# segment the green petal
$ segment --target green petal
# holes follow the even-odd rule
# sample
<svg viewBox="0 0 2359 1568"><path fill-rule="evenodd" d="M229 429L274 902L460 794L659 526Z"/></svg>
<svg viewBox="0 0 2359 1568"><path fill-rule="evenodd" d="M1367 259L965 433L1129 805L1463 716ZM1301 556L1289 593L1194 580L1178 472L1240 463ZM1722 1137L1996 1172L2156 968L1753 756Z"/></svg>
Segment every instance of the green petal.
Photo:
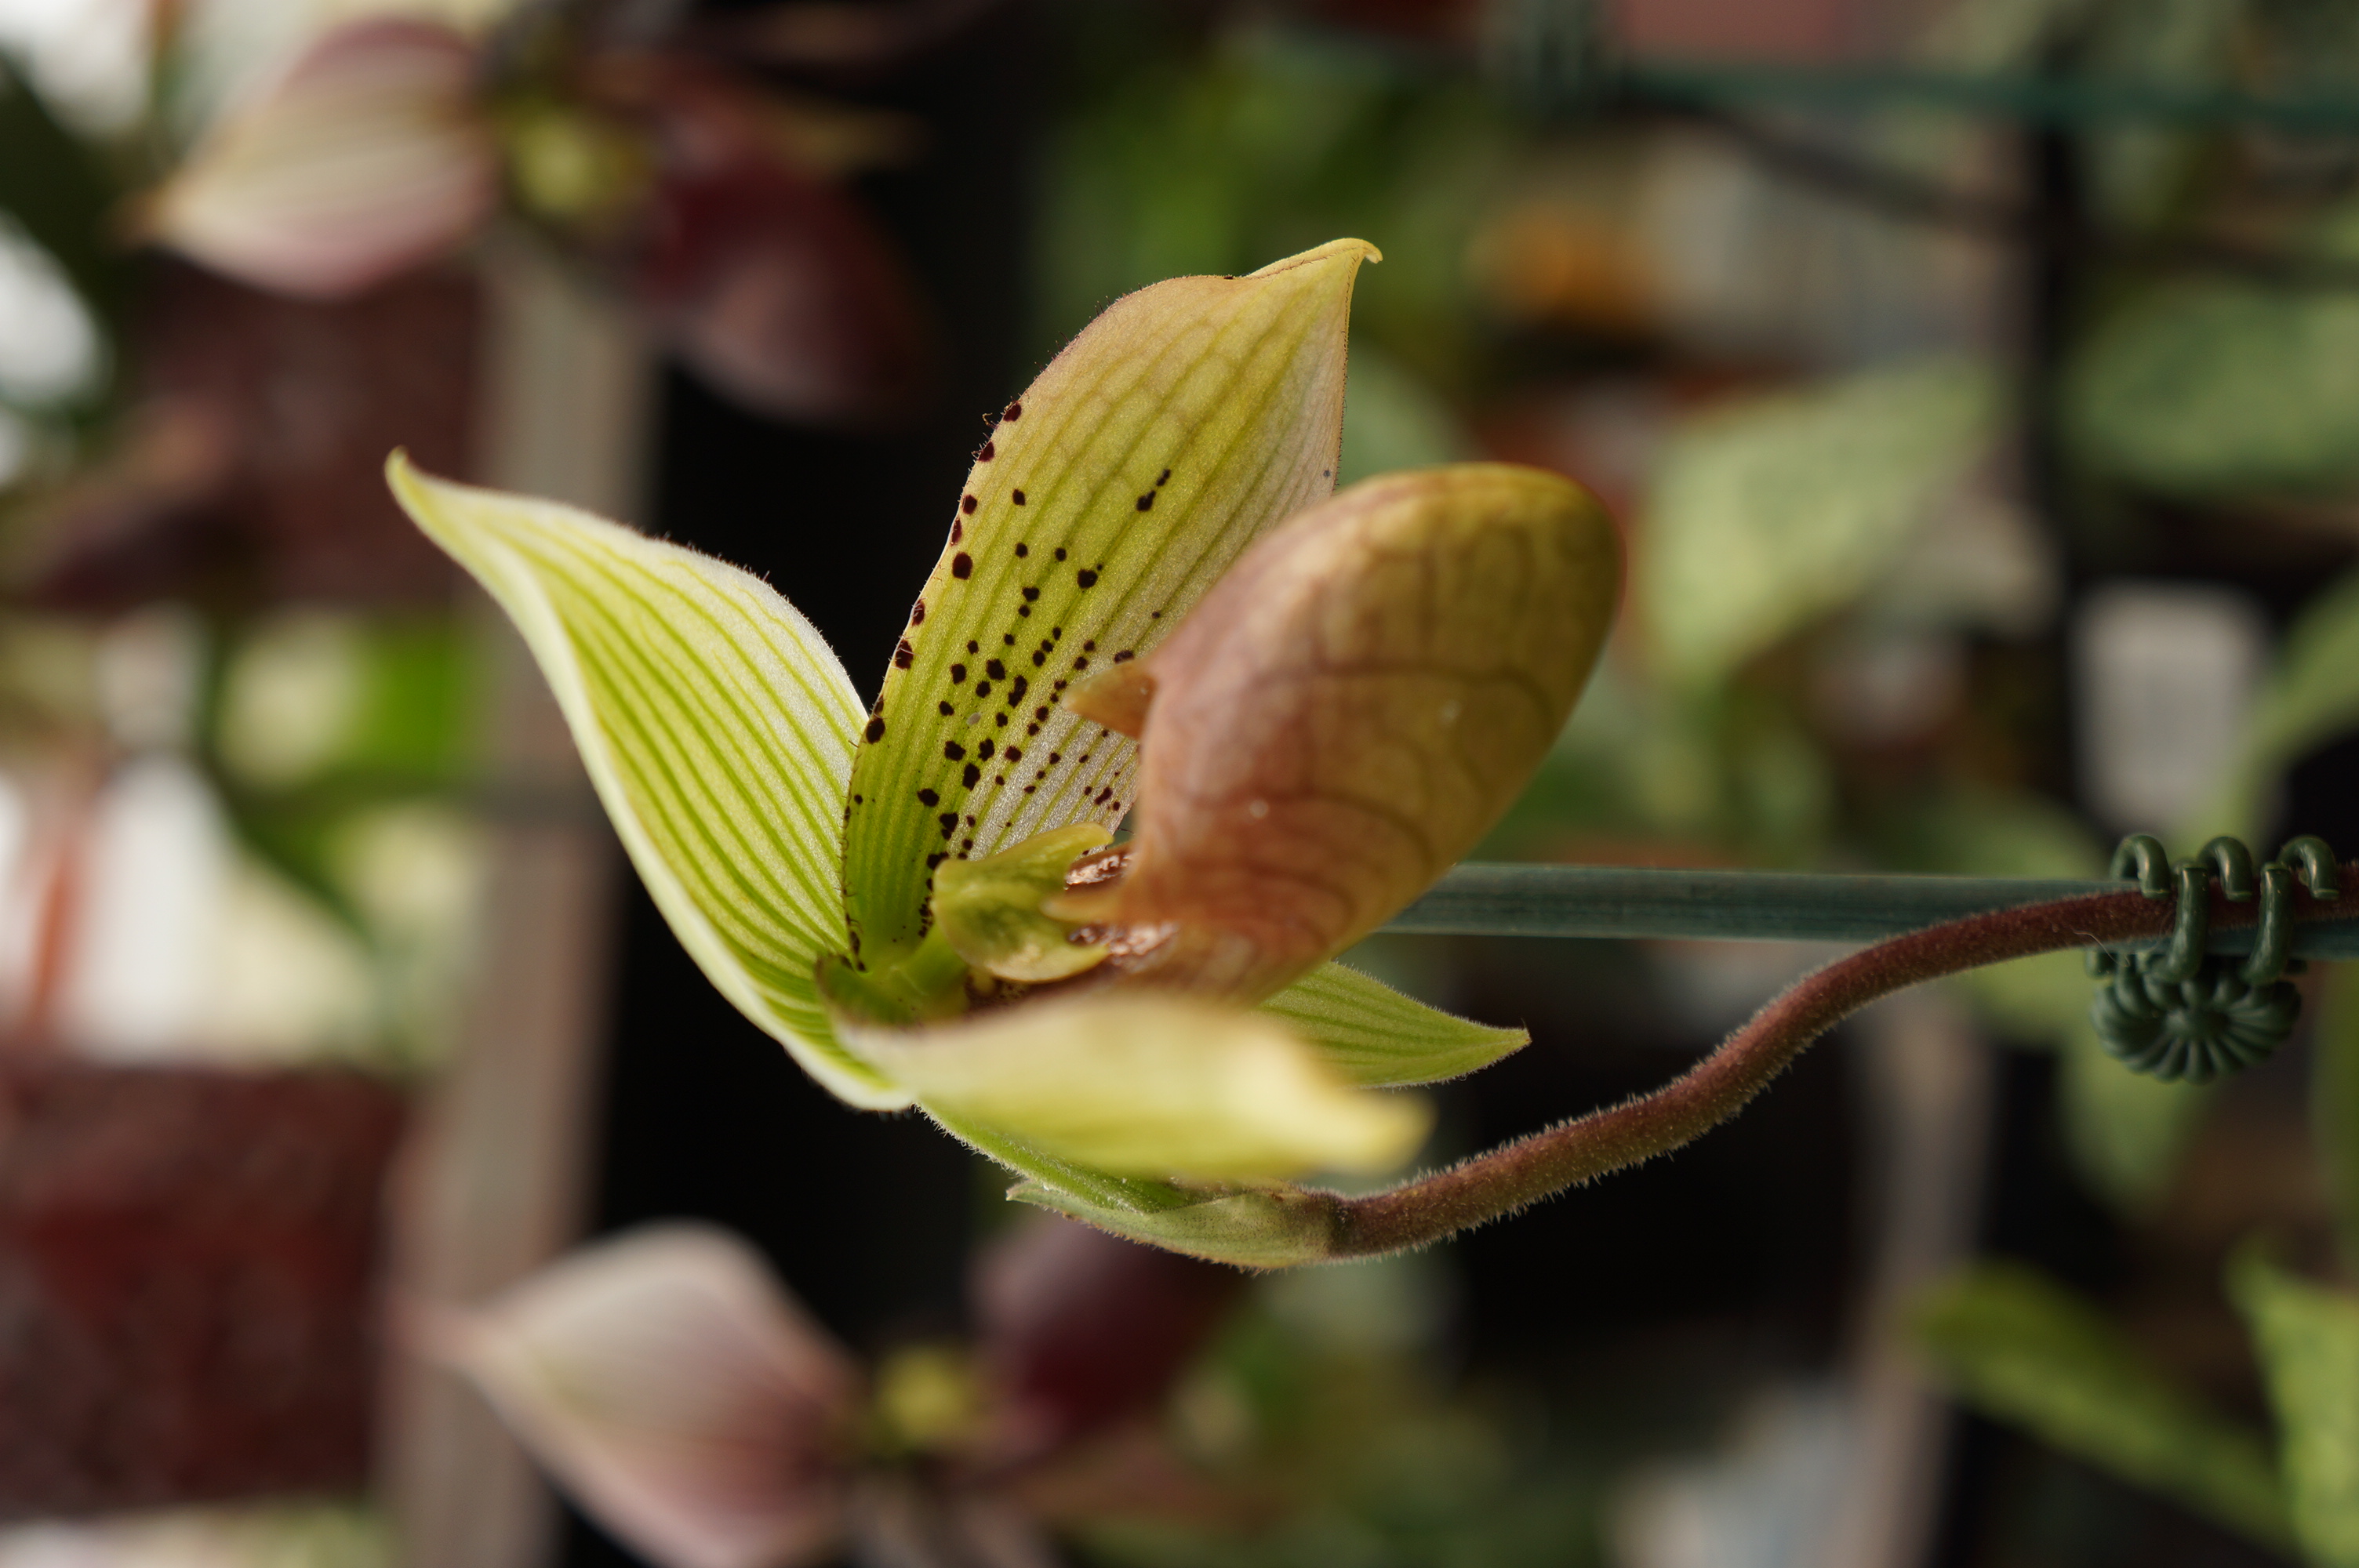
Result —
<svg viewBox="0 0 2359 1568"><path fill-rule="evenodd" d="M948 1122L1000 1132L1047 1156L1115 1175L1210 1181L1281 1179L1321 1168L1365 1173L1390 1170L1416 1151L1430 1124L1430 1110L1420 1100L1352 1088L1280 1024L1249 1011L1158 993L1098 990L972 1014L966 1022L913 1031L881 1030L844 1015L837 1021L848 1042Z"/></svg>
<svg viewBox="0 0 2359 1568"><path fill-rule="evenodd" d="M940 868L931 905L942 936L963 961L1003 979L1034 983L1064 979L1096 966L1106 956L1103 946L1077 946L1068 939L1074 926L1042 913L1042 905L1062 892L1073 861L1107 843L1110 832L1095 823L1081 823L1045 833L996 855L950 861Z"/></svg>
<svg viewBox="0 0 2359 1568"><path fill-rule="evenodd" d="M1478 1070L1523 1047L1530 1040L1527 1031L1490 1027L1436 1010L1339 962L1327 962L1259 1005L1258 1011L1275 1015L1318 1051L1327 1065L1349 1082L1364 1087L1404 1087L1444 1081Z"/></svg>
<svg viewBox="0 0 2359 1568"><path fill-rule="evenodd" d="M741 570L562 505L440 481L420 473L397 452L386 470L395 493L418 525L475 576L515 621L556 694L592 780L630 857L675 934L715 986L835 1095L864 1108L899 1108L909 1098L838 1044L816 995L814 964L847 941L834 876L842 806L863 714L842 667L807 621L764 582Z"/></svg>
<svg viewBox="0 0 2359 1568"><path fill-rule="evenodd" d="M2322 1568L2359 1568L2359 1299L2303 1281L2250 1252L2231 1266L2230 1292L2252 1328L2265 1381L2282 1434L2281 1467L2293 1529L2307 1561Z"/></svg>
<svg viewBox="0 0 2359 1568"><path fill-rule="evenodd" d="M1001 418L955 506L949 546L921 591L857 761L842 877L861 956L871 964L902 956L920 938L932 867L952 855L986 854L1075 820L1116 824L1132 800L1135 746L1067 713L1059 698L1072 679L1152 648L1256 535L1331 491L1340 436L1348 309L1358 265L1376 253L1360 241L1339 241L1241 278L1183 277L1120 299L1069 345Z"/></svg>
<svg viewBox="0 0 2359 1568"><path fill-rule="evenodd" d="M1177 1194L1182 1200L1164 1206L1135 1207L1098 1202L1056 1186L1026 1183L1011 1190L1009 1198L1071 1217L1118 1236L1180 1253L1251 1269L1277 1269L1320 1261L1333 1255L1334 1198L1330 1193L1268 1188L1201 1195Z"/></svg>

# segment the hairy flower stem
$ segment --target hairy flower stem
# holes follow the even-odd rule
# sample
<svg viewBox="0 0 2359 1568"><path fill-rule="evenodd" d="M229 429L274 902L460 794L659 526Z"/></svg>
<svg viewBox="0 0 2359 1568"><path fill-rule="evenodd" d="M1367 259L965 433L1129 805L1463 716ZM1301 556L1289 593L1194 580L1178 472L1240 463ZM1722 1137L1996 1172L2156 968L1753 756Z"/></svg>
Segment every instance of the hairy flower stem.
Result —
<svg viewBox="0 0 2359 1568"><path fill-rule="evenodd" d="M1921 982L2006 960L2058 950L2155 938L2170 930L2174 905L2132 891L2018 906L1936 925L1863 949L1809 975L1766 1006L1695 1068L1659 1090L1570 1120L1380 1194L1335 1199L1332 1258L1368 1257L1422 1246L1504 1216L1573 1186L1680 1147L1735 1115L1801 1052L1843 1019L1875 1000ZM2328 902L2297 894L2297 919L2310 921L2359 915L2359 864L2343 868L2341 898ZM2249 927L2256 919L2254 903L2228 903L2214 887L2210 915L2212 929Z"/></svg>

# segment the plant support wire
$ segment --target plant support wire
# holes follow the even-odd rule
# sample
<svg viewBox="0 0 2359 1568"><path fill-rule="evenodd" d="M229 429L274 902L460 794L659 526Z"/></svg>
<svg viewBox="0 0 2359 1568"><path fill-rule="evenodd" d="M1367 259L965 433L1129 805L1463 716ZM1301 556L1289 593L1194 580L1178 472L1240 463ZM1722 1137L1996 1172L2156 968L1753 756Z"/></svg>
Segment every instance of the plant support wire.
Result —
<svg viewBox="0 0 2359 1568"><path fill-rule="evenodd" d="M2131 891L2122 880L2035 879L1875 874L1872 875L1473 862L1455 867L1384 929L1405 934L1599 938L1666 938L1875 943L1966 916L2060 900ZM2295 929L2293 957L2323 959L2359 957L2359 918L2305 920ZM2249 953L2255 933L2234 927L2212 931L2208 949L2224 955ZM2161 946L2160 939L2128 946Z"/></svg>

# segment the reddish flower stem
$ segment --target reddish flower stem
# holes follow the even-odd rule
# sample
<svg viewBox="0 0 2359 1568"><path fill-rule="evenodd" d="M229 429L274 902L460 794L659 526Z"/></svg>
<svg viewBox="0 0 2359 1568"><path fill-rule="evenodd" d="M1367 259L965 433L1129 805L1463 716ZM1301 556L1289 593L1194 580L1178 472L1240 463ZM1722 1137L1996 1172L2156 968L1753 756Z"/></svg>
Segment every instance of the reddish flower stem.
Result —
<svg viewBox="0 0 2359 1568"><path fill-rule="evenodd" d="M2059 950L2163 936L2172 927L2173 902L2148 899L2133 891L2019 906L1938 925L1870 946L1817 970L1768 1003L1695 1068L1658 1090L1567 1121L1382 1193L1335 1200L1333 1258L1368 1257L1423 1246L1513 1212L1572 1186L1679 1148L1732 1118L1805 1049L1840 1021L1871 1002L1925 981L2010 959ZM2359 916L2359 864L2342 867L2340 899L2323 902L2296 893L2298 920ZM2210 915L2214 929L2252 925L2257 915L2255 903L2228 903L2214 886Z"/></svg>

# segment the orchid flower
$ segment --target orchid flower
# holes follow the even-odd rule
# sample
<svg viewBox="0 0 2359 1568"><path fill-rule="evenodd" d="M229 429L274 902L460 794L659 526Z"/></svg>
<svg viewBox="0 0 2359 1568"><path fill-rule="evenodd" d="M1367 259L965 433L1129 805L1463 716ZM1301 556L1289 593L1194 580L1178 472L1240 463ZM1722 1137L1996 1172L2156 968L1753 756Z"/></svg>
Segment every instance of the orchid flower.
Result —
<svg viewBox="0 0 2359 1568"><path fill-rule="evenodd" d="M976 1279L977 1345L910 1345L866 1369L798 1303L749 1247L726 1232L688 1223L648 1227L574 1253L476 1309L413 1308L403 1315L413 1348L467 1375L555 1479L605 1528L666 1568L782 1568L831 1560L847 1543L856 1562L897 1564L1051 1564L1038 1525L1059 1505L1058 1467L1157 1404L1220 1319L1240 1281L1234 1272L1132 1245L1058 1220L1022 1228L985 1251ZM1148 1483L1180 1472L1150 1444Z"/></svg>
<svg viewBox="0 0 2359 1568"><path fill-rule="evenodd" d="M390 482L411 515L506 608L541 663L625 847L679 938L719 989L842 1099L875 1110L912 1106L1027 1179L1014 1195L1134 1238L1245 1265L1273 1266L1327 1255L1320 1198L1283 1183L1314 1172L1382 1173L1420 1146L1430 1112L1397 1090L1483 1067L1527 1038L1440 1013L1332 961L1465 853L1514 797L1559 731L1600 649L1621 585L1619 536L1587 493L1554 474L1474 464L1383 477L1331 495L1340 436L1350 295L1370 245L1343 239L1240 277L1175 278L1116 301L1006 408L978 455L875 705L864 711L842 669L804 618L757 578L565 507L431 480L395 455Z"/></svg>

